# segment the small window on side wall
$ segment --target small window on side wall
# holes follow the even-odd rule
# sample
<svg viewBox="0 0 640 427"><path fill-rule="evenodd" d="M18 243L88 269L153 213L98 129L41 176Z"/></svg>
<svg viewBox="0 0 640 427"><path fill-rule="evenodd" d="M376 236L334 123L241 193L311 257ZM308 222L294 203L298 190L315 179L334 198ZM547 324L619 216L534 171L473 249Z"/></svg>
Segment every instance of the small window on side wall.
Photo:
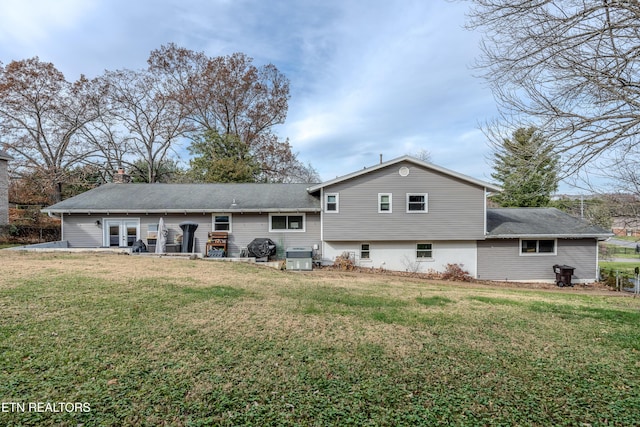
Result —
<svg viewBox="0 0 640 427"><path fill-rule="evenodd" d="M432 259L433 257L433 247L431 243L418 243L416 247L416 256L418 260L425 260Z"/></svg>
<svg viewBox="0 0 640 427"><path fill-rule="evenodd" d="M552 239L542 239L538 240L534 239L522 239L520 247L520 255L554 255L556 252L556 240Z"/></svg>
<svg viewBox="0 0 640 427"><path fill-rule="evenodd" d="M325 212L332 213L338 213L339 211L339 194L337 193L327 193L325 196Z"/></svg>
<svg viewBox="0 0 640 427"><path fill-rule="evenodd" d="M361 244L360 256L361 260L369 260L370 258L370 244L366 243L362 243L364 244Z"/></svg>
<svg viewBox="0 0 640 427"><path fill-rule="evenodd" d="M392 213L392 194L388 193L379 193L378 196L378 212L381 213Z"/></svg>

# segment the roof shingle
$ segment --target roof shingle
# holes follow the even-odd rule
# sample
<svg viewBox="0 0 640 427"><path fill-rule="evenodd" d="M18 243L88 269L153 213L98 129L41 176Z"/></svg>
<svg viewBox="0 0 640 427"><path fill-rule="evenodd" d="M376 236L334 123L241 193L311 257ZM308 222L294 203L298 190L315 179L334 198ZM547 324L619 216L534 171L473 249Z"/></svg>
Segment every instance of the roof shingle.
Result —
<svg viewBox="0 0 640 427"><path fill-rule="evenodd" d="M46 208L45 212L58 213L89 212L181 212L274 212L281 211L320 212L320 200L308 193L307 189L310 184L232 184L106 184Z"/></svg>
<svg viewBox="0 0 640 427"><path fill-rule="evenodd" d="M600 227L594 226L561 211L555 208L498 208L496 209L487 209L487 237L498 238L533 237L566 237L570 238L595 237L602 238L611 236L613 234Z"/></svg>

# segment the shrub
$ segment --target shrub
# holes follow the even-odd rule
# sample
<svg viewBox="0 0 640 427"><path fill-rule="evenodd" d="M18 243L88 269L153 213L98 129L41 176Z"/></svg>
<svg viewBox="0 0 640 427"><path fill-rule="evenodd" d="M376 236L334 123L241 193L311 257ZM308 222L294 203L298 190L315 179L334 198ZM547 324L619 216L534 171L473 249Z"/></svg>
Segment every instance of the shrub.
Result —
<svg viewBox="0 0 640 427"><path fill-rule="evenodd" d="M346 271L352 271L356 268L354 257L348 252L344 252L335 258L333 266L341 270Z"/></svg>
<svg viewBox="0 0 640 427"><path fill-rule="evenodd" d="M440 277L445 280L456 281L463 281L468 282L472 281L472 277L470 275L468 271L464 270L462 264L450 264L452 263L446 265L445 270Z"/></svg>

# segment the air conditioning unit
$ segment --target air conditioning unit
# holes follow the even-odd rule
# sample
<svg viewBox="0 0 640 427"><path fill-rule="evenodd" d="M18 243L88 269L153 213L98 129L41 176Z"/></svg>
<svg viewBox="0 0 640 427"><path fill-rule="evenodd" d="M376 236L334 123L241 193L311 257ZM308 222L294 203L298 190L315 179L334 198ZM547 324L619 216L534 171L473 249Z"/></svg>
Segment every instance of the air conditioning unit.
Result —
<svg viewBox="0 0 640 427"><path fill-rule="evenodd" d="M286 270L312 270L313 262L313 249L310 247L291 247L286 249L285 257L286 259Z"/></svg>

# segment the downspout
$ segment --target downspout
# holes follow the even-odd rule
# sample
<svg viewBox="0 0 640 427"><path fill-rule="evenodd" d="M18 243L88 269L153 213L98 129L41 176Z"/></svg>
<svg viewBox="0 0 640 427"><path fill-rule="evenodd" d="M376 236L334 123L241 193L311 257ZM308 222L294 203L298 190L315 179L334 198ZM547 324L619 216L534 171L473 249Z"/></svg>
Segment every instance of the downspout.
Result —
<svg viewBox="0 0 640 427"><path fill-rule="evenodd" d="M325 249L324 232L324 208L325 204L324 195L324 186L323 188L322 186L320 195L321 203L321 208L320 215L321 225L320 223L321 228L320 232L322 257L321 260L324 259L324 254L326 253Z"/></svg>
<svg viewBox="0 0 640 427"><path fill-rule="evenodd" d="M487 228L487 189L485 186L484 191L484 212L483 223L484 233L483 233L486 238L487 233L488 235Z"/></svg>
<svg viewBox="0 0 640 427"><path fill-rule="evenodd" d="M595 259L596 257L596 270L595 279L596 281L600 281L601 280L600 276L599 261L599 239L597 238L595 238L596 249L595 251L596 255Z"/></svg>

